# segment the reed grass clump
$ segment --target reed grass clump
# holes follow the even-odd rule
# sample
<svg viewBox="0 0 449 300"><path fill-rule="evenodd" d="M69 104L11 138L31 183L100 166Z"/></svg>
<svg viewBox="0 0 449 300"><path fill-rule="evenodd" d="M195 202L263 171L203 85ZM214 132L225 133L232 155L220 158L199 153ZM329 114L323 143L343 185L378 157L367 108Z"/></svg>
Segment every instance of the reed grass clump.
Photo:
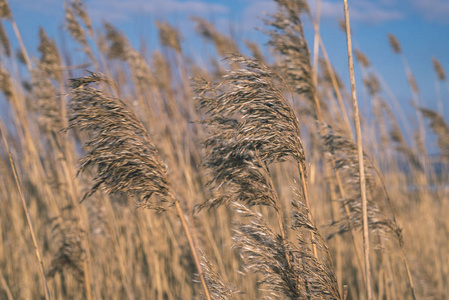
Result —
<svg viewBox="0 0 449 300"><path fill-rule="evenodd" d="M216 299L445 299L449 297L448 217L449 131L446 110L445 56L434 60L436 103L419 75L411 73L420 61L406 59L407 45L390 36L394 55L402 60L413 106L402 107L403 91L390 84L376 64L377 58L355 51L366 93L359 104L354 82L359 73L353 70L351 39L357 39L363 28L351 32L348 9L342 27L347 34L351 79L351 94L330 60L338 53L327 47L327 30L320 32L320 6L310 9L305 1L274 0L274 9L261 17L268 44L259 44L258 35L249 36L238 30L245 22L223 27L221 19L205 19L204 14L192 18L191 26L168 22L172 16L158 16L159 21L144 31L154 33L148 45L144 35L138 43L116 19L97 22L90 18L89 2L70 0L60 7L65 13L64 25L55 37L48 23L36 29L36 46L31 38L21 39L22 23L14 19L16 6L0 0L0 132L0 207L0 299ZM393 63L387 72L398 74Z"/></svg>

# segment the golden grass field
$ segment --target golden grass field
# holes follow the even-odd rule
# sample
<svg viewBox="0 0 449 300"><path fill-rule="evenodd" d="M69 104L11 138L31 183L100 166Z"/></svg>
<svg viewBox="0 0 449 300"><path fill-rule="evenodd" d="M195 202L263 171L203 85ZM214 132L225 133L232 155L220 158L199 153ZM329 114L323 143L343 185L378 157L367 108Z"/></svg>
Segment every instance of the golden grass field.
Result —
<svg viewBox="0 0 449 300"><path fill-rule="evenodd" d="M305 1L275 0L278 9L265 17L270 57L255 42L245 42L252 56L244 56L236 42L202 18L193 18L199 36L215 47L217 55L205 69L183 52L183 40L177 29L165 22L157 22L161 50L148 53L134 49L126 37L110 22L95 30L83 4L77 0L66 3L65 34L77 44L78 53L59 47L42 27L39 32L40 44L35 54L24 47L7 0L0 0L1 24L11 24L16 31L9 37L0 26L1 56L0 75L1 103L0 190L0 299L396 299L449 299L449 125L441 114L419 104L420 93L398 39L389 35L393 55L402 60L417 113L407 119L394 97L384 98L385 87L363 53L349 47L348 60L357 60L370 101L370 118L358 112L358 106L327 58L324 42L319 48L307 44L301 20L310 14ZM436 58L434 66L440 88L449 88L445 71ZM440 155L430 155L425 136L434 135ZM22 48L14 54L8 40L17 38ZM350 33L349 22L341 25Z"/></svg>

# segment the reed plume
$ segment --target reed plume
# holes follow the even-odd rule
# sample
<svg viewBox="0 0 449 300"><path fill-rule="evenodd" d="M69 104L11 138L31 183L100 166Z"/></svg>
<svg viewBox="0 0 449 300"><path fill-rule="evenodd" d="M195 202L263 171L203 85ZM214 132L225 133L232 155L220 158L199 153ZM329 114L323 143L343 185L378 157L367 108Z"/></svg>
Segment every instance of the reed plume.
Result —
<svg viewBox="0 0 449 300"><path fill-rule="evenodd" d="M103 26L106 32L106 39L109 43L107 53L109 59L115 59L126 60L126 50L128 46L128 41L124 35L110 23L104 22Z"/></svg>
<svg viewBox="0 0 449 300"><path fill-rule="evenodd" d="M430 121L430 126L437 137L438 146L439 148L441 157L446 161L449 162L449 126L444 119L442 115L432 110L425 108L419 108L424 117Z"/></svg>
<svg viewBox="0 0 449 300"><path fill-rule="evenodd" d="M177 53L181 53L182 49L181 48L181 42L182 38L178 30L170 25L168 22L159 22L157 21L156 23L158 30L160 44L163 46L169 47L176 51Z"/></svg>
<svg viewBox="0 0 449 300"><path fill-rule="evenodd" d="M245 44L250 51L251 51L251 55L258 61L263 64L267 64L265 63L265 59L257 43L251 41L247 39L245 39Z"/></svg>
<svg viewBox="0 0 449 300"><path fill-rule="evenodd" d="M220 300L231 300L235 299L234 295L239 292L227 284L222 276L217 272L212 264L208 259L204 252L200 251L201 259L201 265L202 265L206 282L210 290L211 298L215 300L215 299Z"/></svg>
<svg viewBox="0 0 449 300"><path fill-rule="evenodd" d="M402 53L402 49L400 43L396 37L393 34L389 33L388 36L389 41L390 45L395 53L397 54L401 54Z"/></svg>
<svg viewBox="0 0 449 300"><path fill-rule="evenodd" d="M267 205L276 207L273 195L267 194L268 183L264 173L269 173L267 166L274 162L284 161L287 156L292 157L305 169L305 157L299 130L298 120L275 80L280 77L265 66L253 60L238 56L231 56L225 59L231 63L238 63L246 68L230 72L220 83L214 84L203 81L197 81L196 91L198 104L208 117L203 122L211 130L210 135L204 143L209 152L205 160L205 166L211 170L213 179L209 183L213 189L219 190L223 186L228 186L231 192L210 200L202 204L199 208L212 207L238 200L249 205Z"/></svg>
<svg viewBox="0 0 449 300"><path fill-rule="evenodd" d="M433 57L435 58L432 58L432 61L435 72L436 73L438 78L440 81L444 81L446 79L446 75L445 71L443 67L437 58Z"/></svg>
<svg viewBox="0 0 449 300"><path fill-rule="evenodd" d="M0 42L2 46L4 54L8 57L12 56L11 55L11 48L8 36L7 35L1 22L0 20Z"/></svg>
<svg viewBox="0 0 449 300"><path fill-rule="evenodd" d="M12 16L9 5L7 0L0 0L0 19L3 18L8 19L12 19Z"/></svg>
<svg viewBox="0 0 449 300"><path fill-rule="evenodd" d="M166 210L165 205L173 202L175 195L168 181L166 168L160 159L157 151L146 131L137 117L122 100L108 96L100 90L87 86L91 83L100 82L110 82L96 74L90 76L74 79L70 83L72 100L69 106L69 129L75 129L92 133L92 138L85 144L90 150L80 162L81 164L77 174L86 171L88 167L97 166L97 174L94 179L94 184L82 199L84 199L96 192L104 184L105 192L112 193L123 193L129 196L133 196L140 200L139 206L161 210ZM153 194L158 196L158 202L153 202L149 200Z"/></svg>
<svg viewBox="0 0 449 300"><path fill-rule="evenodd" d="M57 47L55 41L49 38L44 30L41 26L39 29L39 34L40 42L38 46L38 50L41 55L39 62L39 69L44 72L42 75L50 77L59 80L62 78L61 67L60 65L61 61L60 55Z"/></svg>
<svg viewBox="0 0 449 300"><path fill-rule="evenodd" d="M234 53L238 53L238 47L232 39L225 35L219 32L211 23L206 20L202 18L196 17L191 18L196 24L196 31L203 37L207 40L211 41L214 45L218 54L221 56L225 56Z"/></svg>
<svg viewBox="0 0 449 300"><path fill-rule="evenodd" d="M83 0L73 0L69 3L72 9L76 16L77 16L83 21L85 25L88 30L89 34L93 36L93 29L92 24L90 18L82 1Z"/></svg>
<svg viewBox="0 0 449 300"><path fill-rule="evenodd" d="M278 75L257 61L239 56L229 56L227 62L242 65L241 69L230 71L221 82L215 84L197 81L196 92L199 106L205 113L207 118L201 122L211 131L204 144L208 153L204 163L213 175L209 184L219 195L199 205L199 209L216 207L225 204L231 204L242 216L251 218L251 224L237 226L234 237L235 247L239 249L245 260L246 268L262 275L260 283L266 286L270 295L281 295L295 299L307 299L307 297L322 297L328 299L340 299L331 262L328 268L322 268L323 257L319 255L323 241L309 217L309 212L301 209L293 219L292 230L309 226L314 229L303 236L298 234L298 246L287 239L287 225L271 175L269 168L271 164L293 158L298 163L303 182L305 179L305 157L296 116L280 89L282 81ZM261 215L246 207L255 205L266 205L274 208L277 214L280 234L276 233ZM302 185L302 193L307 196L306 186Z"/></svg>
<svg viewBox="0 0 449 300"><path fill-rule="evenodd" d="M94 194L101 186L105 192L122 194L136 199L138 207L164 211L174 206L183 228L199 275L202 283L206 299L211 299L204 277L195 245L184 214L176 195L169 181L166 167L160 158L157 150L144 126L127 104L120 99L112 97L89 85L93 83L112 83L100 75L91 72L90 76L70 80L71 96L68 115L69 123L68 129L74 129L88 132L90 136L89 141L85 145L88 151L80 161L80 165L77 175L91 167L96 167L96 174L93 180L93 185L85 195L82 200Z"/></svg>
<svg viewBox="0 0 449 300"><path fill-rule="evenodd" d="M355 49L354 52L357 60L360 65L365 68L369 68L371 65L371 64L368 58L364 53L359 50Z"/></svg>
<svg viewBox="0 0 449 300"><path fill-rule="evenodd" d="M357 147L353 142L337 132L328 125L322 124L321 136L323 142L324 150L331 156L335 163L335 168L342 177L347 199L343 199L345 204L349 209L349 215L341 219L334 224L338 228L337 231L330 235L329 239L337 233L341 234L349 231L353 228L362 228L362 223L361 200L359 184L360 184ZM371 231L385 236L389 233L397 233L401 231L395 220L386 216L379 206L381 199L373 199L368 199L368 224ZM366 154L364 156L366 186L370 194L379 197L383 197L377 186L375 179L375 168Z"/></svg>
<svg viewBox="0 0 449 300"><path fill-rule="evenodd" d="M318 113L319 108L314 98L315 88L312 81L312 71L308 46L304 35L303 26L300 15L309 11L306 1L274 0L277 4L277 11L263 21L273 29L264 32L271 38L268 44L276 53L280 54L280 60L276 65L282 73L281 75L285 77L290 87L298 94L304 94L312 106L314 106Z"/></svg>
<svg viewBox="0 0 449 300"><path fill-rule="evenodd" d="M57 95L58 93L48 76L49 69L45 69L44 65L40 65L32 71L33 83L33 93L36 100L35 107L38 113L38 121L40 126L44 133L50 134L54 132L59 132L64 127Z"/></svg>
<svg viewBox="0 0 449 300"><path fill-rule="evenodd" d="M72 216L74 212L71 207L67 207L63 210L63 214L51 220L53 237L52 241L56 250L53 255L50 268L47 275L50 278L54 277L57 273L61 273L65 270L68 270L76 279L79 283L84 284L84 273L82 265L85 258L85 251L82 245L82 241L84 233L79 227L77 218Z"/></svg>
<svg viewBox="0 0 449 300"><path fill-rule="evenodd" d="M309 219L306 206L299 201L294 201L292 218L293 224L290 228L296 233L297 243L292 242L276 233L261 214L253 211L242 204L234 203L234 207L242 216L251 220L250 224L239 224L234 237L235 247L239 249L246 262L245 268L263 276L259 282L271 297L286 297L290 299L340 299L337 283L328 251L323 240L316 238L318 231L313 222ZM312 241L318 248L320 255L316 256L309 246ZM310 232L314 233L315 239L311 240Z"/></svg>

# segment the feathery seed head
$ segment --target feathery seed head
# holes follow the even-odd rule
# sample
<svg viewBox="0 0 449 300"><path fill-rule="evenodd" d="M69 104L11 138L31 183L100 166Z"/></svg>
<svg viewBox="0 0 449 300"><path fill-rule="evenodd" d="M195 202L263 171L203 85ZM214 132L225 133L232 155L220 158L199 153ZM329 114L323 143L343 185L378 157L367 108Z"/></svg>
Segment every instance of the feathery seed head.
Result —
<svg viewBox="0 0 449 300"><path fill-rule="evenodd" d="M125 36L110 23L104 22L103 25L106 31L106 39L109 43L109 46L107 54L110 59L115 59L126 60L126 54L129 42Z"/></svg>
<svg viewBox="0 0 449 300"><path fill-rule="evenodd" d="M437 58L433 57L432 60L434 68L439 80L444 81L446 78L446 74L444 69L440 62L439 62Z"/></svg>
<svg viewBox="0 0 449 300"><path fill-rule="evenodd" d="M371 65L369 60L365 54L360 51L356 49L357 50L354 50L356 57L357 60L361 66L365 68L369 68L370 66Z"/></svg>
<svg viewBox="0 0 449 300"><path fill-rule="evenodd" d="M39 30L40 43L38 47L38 51L39 51L41 55L40 62L40 70L44 71L45 75L49 75L54 78L57 79L61 78L62 74L61 75L60 56L57 47L54 40L49 39L44 29L41 26Z"/></svg>
<svg viewBox="0 0 449 300"><path fill-rule="evenodd" d="M167 22L161 22L157 21L156 24L158 28L159 34L159 38L161 45L169 47L179 53L181 52L181 36L178 30L173 27Z"/></svg>
<svg viewBox="0 0 449 300"><path fill-rule="evenodd" d="M90 18L89 17L82 1L83 0L72 0L72 2L70 4L74 12L84 23L88 30L91 35L93 35L93 30Z"/></svg>
<svg viewBox="0 0 449 300"><path fill-rule="evenodd" d="M300 164L304 164L305 158L297 118L279 87L278 76L266 67L256 61L239 56L232 56L225 59L231 63L243 65L244 68L230 72L225 76L221 82L214 84L198 80L195 89L199 106L208 117L202 122L210 129L210 135L204 143L208 152L205 164L212 171L214 179L209 183L218 189L224 184L229 185L234 192L210 201L206 206L212 206L226 203L236 198L250 205L274 205L274 193L267 182L268 166L272 163L281 161L288 157L292 157Z"/></svg>
<svg viewBox="0 0 449 300"><path fill-rule="evenodd" d="M192 19L196 24L196 31L207 40L210 40L214 45L217 51L220 56L225 56L231 53L238 53L238 48L234 41L230 38L218 32L216 28L209 22L204 19L197 17L193 17Z"/></svg>
<svg viewBox="0 0 449 300"><path fill-rule="evenodd" d="M71 101L69 105L69 129L75 129L88 132L91 137L85 145L88 151L86 155L80 160L81 165L77 174L85 171L88 167L96 166L97 170L93 186L84 198L90 196L103 185L106 192L111 193L120 193L140 199L140 206L160 210L165 209L163 204L167 202L171 204L174 199L174 193L167 179L167 170L160 157L147 132L138 118L128 105L120 99L112 97L89 85L96 82L109 82L101 75L91 73L90 76L71 80L70 87ZM153 194L160 196L157 203L149 200Z"/></svg>
<svg viewBox="0 0 449 300"><path fill-rule="evenodd" d="M73 212L70 207L63 209L63 215L52 220L52 230L57 250L52 258L50 270L48 271L47 276L51 278L65 270L69 270L74 276L79 283L84 283L84 272L82 266L82 264L85 259L85 251L82 245L82 240L84 233L79 227L77 219L70 214Z"/></svg>
<svg viewBox="0 0 449 300"><path fill-rule="evenodd" d="M12 16L9 5L7 0L0 0L0 18L12 19Z"/></svg>
<svg viewBox="0 0 449 300"><path fill-rule="evenodd" d="M392 34L388 34L388 38L391 46L394 52L398 54L400 54L402 51L401 46L397 38Z"/></svg>
<svg viewBox="0 0 449 300"><path fill-rule="evenodd" d="M0 42L2 46L4 52L6 56L10 57L11 53L11 49L8 37L1 22L0 23Z"/></svg>
<svg viewBox="0 0 449 300"><path fill-rule="evenodd" d="M88 47L88 45L86 37L83 29L76 18L71 7L69 5L65 4L65 25L67 29L74 39L84 47Z"/></svg>

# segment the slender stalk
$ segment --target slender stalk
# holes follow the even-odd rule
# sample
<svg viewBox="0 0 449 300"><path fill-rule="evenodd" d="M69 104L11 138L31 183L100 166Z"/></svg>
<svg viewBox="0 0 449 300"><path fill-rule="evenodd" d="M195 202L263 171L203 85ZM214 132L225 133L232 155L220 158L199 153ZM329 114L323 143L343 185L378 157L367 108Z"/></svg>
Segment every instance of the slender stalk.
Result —
<svg viewBox="0 0 449 300"><path fill-rule="evenodd" d="M317 22L314 20L313 16L309 11L309 17L311 21L314 25L315 35L318 39L320 48L323 55L324 60L331 79L331 82L335 92L341 112L344 121L348 131L349 136L351 133L351 128L350 123L346 109L343 102L343 98L339 89L337 79L329 58L323 41L319 33L319 26L316 25ZM315 67L316 63L314 63L313 74L314 78L317 78L318 74L317 73L317 67ZM314 79L315 86L317 86L316 80Z"/></svg>
<svg viewBox="0 0 449 300"><path fill-rule="evenodd" d="M317 85L318 71L317 73L318 67L319 48L320 34L319 30L320 26L321 6L321 0L317 0L316 16L316 20L313 25L314 25L315 36L314 37L313 58L313 74L312 72L314 86L316 87Z"/></svg>
<svg viewBox="0 0 449 300"><path fill-rule="evenodd" d="M36 256L40 267L41 274L44 284L45 296L46 300L50 300L50 295L48 287L47 280L45 275L45 271L37 241L35 234L34 229L30 215L27 206L24 195L23 195L20 182L12 155L10 151L9 145L7 141L3 127L3 123L1 120L0 125L0 133L2 137L7 153L8 151L9 160L14 177L17 187L22 203L32 238Z"/></svg>
<svg viewBox="0 0 449 300"><path fill-rule="evenodd" d="M15 21L12 17L11 19L11 23L15 34L19 43L21 51L25 61L25 63L29 72L31 73L32 67L32 65L28 55L24 44L19 30Z"/></svg>
<svg viewBox="0 0 449 300"><path fill-rule="evenodd" d="M12 300L14 299L7 283L5 278L4 278L2 270L0 268L0 281L2 285L7 296L8 300Z"/></svg>
<svg viewBox="0 0 449 300"><path fill-rule="evenodd" d="M354 117L354 125L355 125L359 164L361 196L362 200L362 214L364 255L367 299L369 300L373 300L373 293L371 283L371 276L369 256L370 251L368 223L367 206L366 188L364 164L363 151L362 139L360 121L358 104L357 99L355 79L353 62L352 51L351 33L350 26L349 13L347 0L344 0L344 4L345 22L347 42L348 60L348 64L350 76L351 90L352 94Z"/></svg>
<svg viewBox="0 0 449 300"><path fill-rule="evenodd" d="M199 257L188 225L186 219L184 212L183 212L179 202L176 198L175 200L175 207L182 226L188 241L192 254L194 261L198 271L205 295L204 295L207 300L211 300L211 298L202 270Z"/></svg>

